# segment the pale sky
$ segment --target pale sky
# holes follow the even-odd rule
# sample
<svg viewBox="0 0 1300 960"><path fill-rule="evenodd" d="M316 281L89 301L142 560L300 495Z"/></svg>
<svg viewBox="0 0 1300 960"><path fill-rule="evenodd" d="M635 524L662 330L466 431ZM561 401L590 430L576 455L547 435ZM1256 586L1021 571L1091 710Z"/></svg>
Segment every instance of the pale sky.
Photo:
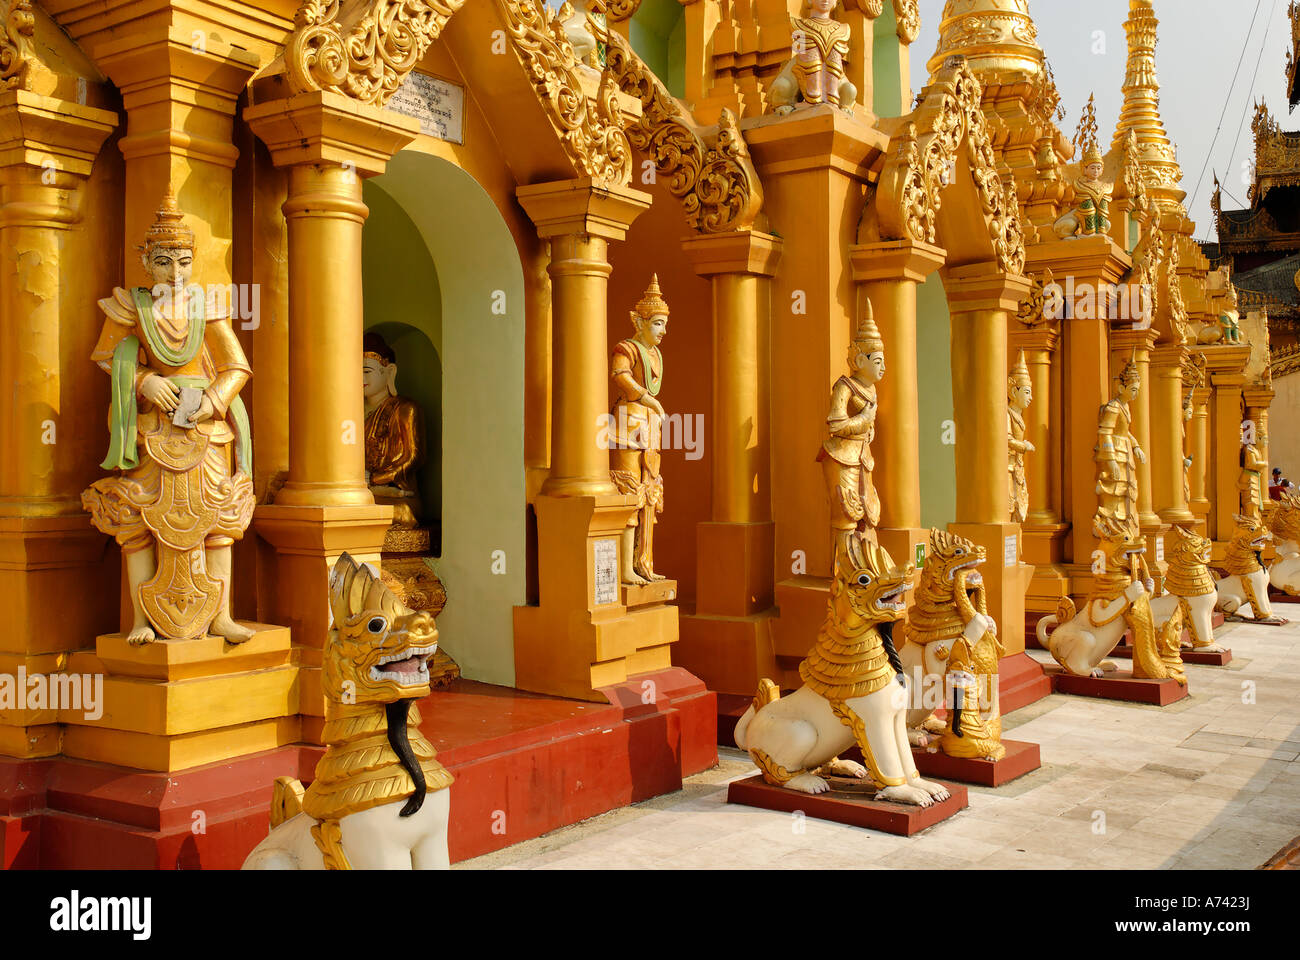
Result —
<svg viewBox="0 0 1300 960"><path fill-rule="evenodd" d="M1300 111L1290 117L1285 88L1285 65L1291 37L1286 0L1156 0L1154 7L1160 23L1156 60L1160 82L1161 114L1171 139L1177 144L1189 212L1197 224L1196 239L1215 239L1210 201L1216 169L1225 189L1224 208L1246 208L1253 140L1250 126L1255 100L1263 99L1285 129L1300 129ZM1090 93L1095 93L1103 150L1108 147L1121 107L1127 52L1124 28L1129 0L1030 0L1029 8L1039 28L1039 42L1052 64L1067 115L1059 126L1071 137ZM935 49L944 0L920 0L923 31L911 48L913 88L919 91L929 78L926 66ZM1244 47L1245 53L1230 99L1227 94ZM1207 155L1210 161L1195 200L1193 196ZM1217 143L1214 135L1227 102ZM1258 18L1247 38L1258 1Z"/></svg>

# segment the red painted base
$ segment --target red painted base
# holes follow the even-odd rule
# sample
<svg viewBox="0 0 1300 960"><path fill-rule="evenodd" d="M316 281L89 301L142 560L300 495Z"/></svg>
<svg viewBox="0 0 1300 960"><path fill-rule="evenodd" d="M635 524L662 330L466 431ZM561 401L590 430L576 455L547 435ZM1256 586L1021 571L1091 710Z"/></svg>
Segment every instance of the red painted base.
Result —
<svg viewBox="0 0 1300 960"><path fill-rule="evenodd" d="M1232 661L1231 649L1220 652L1206 652L1184 649L1181 653L1182 660L1188 664L1214 666L1226 666ZM1133 648L1124 643L1114 649L1110 656L1122 659L1133 659Z"/></svg>
<svg viewBox="0 0 1300 960"><path fill-rule="evenodd" d="M729 785L728 802L791 813L800 812L811 817L903 836L912 836L950 817L968 805L968 793L965 787L957 784L945 783L952 795L949 799L926 808L905 804L882 802L834 792L814 796L770 785L758 775L744 780L734 781Z"/></svg>
<svg viewBox="0 0 1300 960"><path fill-rule="evenodd" d="M1188 688L1171 679L1163 680L1138 679L1129 674L1110 674L1101 678L1084 678L1067 674L1058 667L1054 670L1049 666L1048 671L1054 692L1103 699L1165 706L1189 696Z"/></svg>
<svg viewBox="0 0 1300 960"><path fill-rule="evenodd" d="M1270 586L1269 591L1270 602L1275 603L1300 604L1300 596L1294 596Z"/></svg>
<svg viewBox="0 0 1300 960"><path fill-rule="evenodd" d="M680 789L682 778L716 765L714 695L689 673L674 667L606 689L609 705L552 698L461 680L421 701L422 728L457 781L452 787L449 846L453 862L481 855L633 802ZM170 773L151 773L67 759L0 760L0 867L177 869L182 868L237 868L266 833L273 780L287 774L309 783L322 747L300 744L224 763Z"/></svg>
<svg viewBox="0 0 1300 960"><path fill-rule="evenodd" d="M923 777L990 787L999 787L1040 768L1041 764L1039 744L1010 740L1002 740L1007 753L1001 760L991 761L984 759L954 758L939 750L933 753L924 748L913 748L913 757L919 771Z"/></svg>

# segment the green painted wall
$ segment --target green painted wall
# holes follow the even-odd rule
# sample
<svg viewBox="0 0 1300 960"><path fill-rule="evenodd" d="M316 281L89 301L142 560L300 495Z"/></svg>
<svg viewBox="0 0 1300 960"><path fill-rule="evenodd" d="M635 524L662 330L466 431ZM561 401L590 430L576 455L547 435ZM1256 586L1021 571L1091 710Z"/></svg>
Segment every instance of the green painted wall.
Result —
<svg viewBox="0 0 1300 960"><path fill-rule="evenodd" d="M654 72L675 97L684 97L685 90L685 14L678 0L645 0L631 19L629 33L633 49Z"/></svg>
<svg viewBox="0 0 1300 960"><path fill-rule="evenodd" d="M901 58L904 47L897 36L895 14L892 0L884 4L883 13L874 22L873 58L872 62L874 111L878 117L900 117L910 105L903 102Z"/></svg>
<svg viewBox="0 0 1300 960"><path fill-rule="evenodd" d="M922 525L928 528L944 528L955 519L955 455L950 351L951 343L949 310L945 292L938 274L933 274L918 288L917 305L918 378L922 512Z"/></svg>
<svg viewBox="0 0 1300 960"><path fill-rule="evenodd" d="M370 209L368 228L363 233L363 267L365 327L381 334L398 356L398 392L419 404L425 420L426 460L418 476L425 522L439 529L442 512L442 460L441 437L442 403L442 370L438 352L442 331L442 296L434 263L414 223L393 199L369 182L363 186L365 202Z"/></svg>
<svg viewBox="0 0 1300 960"><path fill-rule="evenodd" d="M447 591L448 604L439 618L440 641L468 678L514 686L513 607L525 604L525 536L526 496L523 452L524 282L517 248L494 203L468 174L441 158L404 150L392 159L385 174L366 184L366 204L376 199L364 233L375 254L367 260L365 278L367 321L401 322L418 328L441 359L442 551L434 566ZM439 310L422 301L410 303L410 280L405 274L420 257L406 247L422 247L440 299ZM397 206L416 231L411 233L380 196ZM438 365L431 358L426 373L432 391Z"/></svg>

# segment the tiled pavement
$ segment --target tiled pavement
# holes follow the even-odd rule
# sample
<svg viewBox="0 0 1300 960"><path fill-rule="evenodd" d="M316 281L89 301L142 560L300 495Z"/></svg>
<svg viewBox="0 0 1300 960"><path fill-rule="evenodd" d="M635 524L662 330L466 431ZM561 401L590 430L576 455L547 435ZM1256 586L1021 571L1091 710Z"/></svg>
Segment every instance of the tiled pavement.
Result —
<svg viewBox="0 0 1300 960"><path fill-rule="evenodd" d="M1188 666L1191 697L1165 708L1054 695L1006 718L1004 737L1041 743L1043 768L1000 789L970 788L970 807L912 839L726 803L726 783L756 772L746 754L723 749L719 767L688 780L683 791L610 813L457 866L466 868L555 869L830 868L1106 868L1251 869L1265 863L1300 833L1300 607L1281 607L1298 621L1279 628L1232 624L1219 632L1235 656L1228 668Z"/></svg>

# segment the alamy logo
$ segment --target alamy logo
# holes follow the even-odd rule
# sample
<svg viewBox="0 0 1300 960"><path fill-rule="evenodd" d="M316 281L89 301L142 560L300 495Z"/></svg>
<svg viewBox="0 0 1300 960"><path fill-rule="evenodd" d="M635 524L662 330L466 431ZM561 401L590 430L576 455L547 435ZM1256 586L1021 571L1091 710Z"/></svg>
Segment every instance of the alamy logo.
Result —
<svg viewBox="0 0 1300 960"><path fill-rule="evenodd" d="M151 897L82 897L75 888L68 897L58 897L51 901L50 930L58 932L130 932L135 940L149 940L151 935Z"/></svg>
<svg viewBox="0 0 1300 960"><path fill-rule="evenodd" d="M16 675L0 673L0 710L41 710L80 711L86 720L99 720L103 714L103 690L104 678L102 674L29 674L24 666L19 666Z"/></svg>

